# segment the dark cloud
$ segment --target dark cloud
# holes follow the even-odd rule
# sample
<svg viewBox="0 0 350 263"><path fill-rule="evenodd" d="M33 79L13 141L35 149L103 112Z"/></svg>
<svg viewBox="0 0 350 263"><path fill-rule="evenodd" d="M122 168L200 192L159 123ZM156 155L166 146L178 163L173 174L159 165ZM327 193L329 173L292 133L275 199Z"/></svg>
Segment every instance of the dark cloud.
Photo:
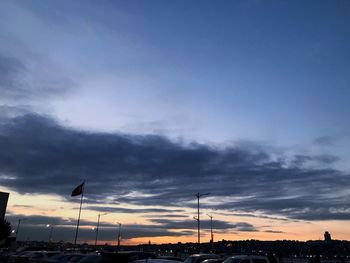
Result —
<svg viewBox="0 0 350 263"><path fill-rule="evenodd" d="M234 224L234 229L235 227L236 231L247 232L257 232L258 230L251 224L243 222L239 222L239 223Z"/></svg>
<svg viewBox="0 0 350 263"><path fill-rule="evenodd" d="M150 219L151 222L162 225L163 226L167 229L193 229L193 230L197 229L197 221L195 220L173 220L161 218ZM255 229L253 225L246 223L242 222L236 223L232 223L224 221L218 220L213 220L213 226L216 230L225 229L233 229L241 231L247 231L247 228L251 230ZM205 229L210 229L210 220L201 220L201 227Z"/></svg>
<svg viewBox="0 0 350 263"><path fill-rule="evenodd" d="M14 226L18 219L21 219L23 224L27 225L40 226L45 226L48 224L58 225L63 226L70 226L76 224L76 221L72 219L66 219L59 217L55 217L39 215L28 215L30 216L22 215L8 214L6 217Z"/></svg>
<svg viewBox="0 0 350 263"><path fill-rule="evenodd" d="M321 220L335 219L344 220L349 217L347 201L350 197L346 189L350 175L332 168L327 168L327 164L332 162L337 158L314 156L298 156L293 159L317 160L323 164L318 168L308 168L303 161L289 165L283 154L276 160L264 147L242 144L234 147L218 148L198 143L184 144L173 142L165 137L154 135L130 135L115 133L106 133L88 132L66 128L49 118L37 115L30 114L13 118L4 118L0 120L0 183L21 193L34 193L57 194L77 203L79 198L70 198L71 190L86 178L86 202L95 209L104 210L91 205L96 204L114 205L126 203L144 206L138 212L168 212L173 209L181 210L185 207L195 208L195 192L211 192L211 197L221 201L218 205L212 205L203 199L201 204L203 208L220 209L236 213L248 213L259 212L263 214L276 215L294 219ZM122 208L118 212L136 212ZM167 209L153 210L163 206Z"/></svg>
<svg viewBox="0 0 350 263"><path fill-rule="evenodd" d="M178 214L145 214L147 215L143 215L143 217L152 218L187 218L191 217L192 218L191 216Z"/></svg>
<svg viewBox="0 0 350 263"><path fill-rule="evenodd" d="M285 233L284 231L272 230L266 230L263 232L276 234Z"/></svg>
<svg viewBox="0 0 350 263"><path fill-rule="evenodd" d="M246 213L232 213L228 215L230 215L240 217L248 217L257 218L273 220L284 221L291 221L290 219L281 217L277 217L262 215L257 215Z"/></svg>
<svg viewBox="0 0 350 263"><path fill-rule="evenodd" d="M193 232L189 231L169 231L162 228L158 228L148 225L127 225L122 227L122 240L126 240L134 238L151 237L179 236L184 236L193 235ZM22 223L19 238L21 240L25 240L29 239L36 240L41 240L48 241L49 229L44 225L40 226L31 224L26 224ZM53 239L57 241L64 240L73 242L76 228L75 226L54 226L53 231ZM116 241L118 230L118 226L112 227L99 227L99 240L110 241L108 242ZM91 228L85 227L81 227L79 230L78 242L92 242L95 238L95 231Z"/></svg>
<svg viewBox="0 0 350 263"><path fill-rule="evenodd" d="M180 209L176 209L172 210L163 208L131 208L113 207L109 207L103 206L105 207L97 206L86 206L85 209L104 212L123 213L167 213L171 212L178 213L184 212L184 210Z"/></svg>
<svg viewBox="0 0 350 263"><path fill-rule="evenodd" d="M325 154L324 154L322 155L309 156L305 155L295 155L292 161L292 165L298 166L299 167L305 165L309 163L316 163L328 165L333 163L339 160L339 157L333 155Z"/></svg>
<svg viewBox="0 0 350 263"><path fill-rule="evenodd" d="M10 215L6 218L11 222L13 226L17 226L18 219L22 218L22 222L20 230L20 239L25 239L28 237L37 240L47 240L49 232L47 228L47 224L54 226L54 240L73 240L76 226L76 219L66 219L59 217L53 217L37 215L26 216L24 215ZM128 239L146 237L173 236L182 236L193 235L194 232L190 230L174 231L169 230L166 224L122 224L122 235L124 240ZM93 229L96 225L96 222L91 221L81 220L79 232L79 239L81 242L95 240L95 233ZM115 241L118 230L118 225L115 225L108 223L101 222L99 229L99 240Z"/></svg>

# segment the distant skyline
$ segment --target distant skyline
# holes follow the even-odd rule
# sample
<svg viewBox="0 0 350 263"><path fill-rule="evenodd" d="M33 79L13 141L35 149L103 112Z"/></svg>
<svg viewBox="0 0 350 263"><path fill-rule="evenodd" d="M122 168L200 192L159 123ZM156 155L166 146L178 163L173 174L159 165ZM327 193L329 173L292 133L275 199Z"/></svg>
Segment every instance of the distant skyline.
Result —
<svg viewBox="0 0 350 263"><path fill-rule="evenodd" d="M101 242L116 241L117 221L123 224L123 242L131 244L151 240L155 243L196 240L195 197L196 192L211 192L210 196L202 200L203 240L210 240L208 212L214 216L215 239L319 239L327 229L337 239L350 239L349 221L350 181L350 2L346 0L326 1L262 1L258 0L220 1L156 1L6 1L0 2L0 110L0 191L11 192L7 216L15 226L18 218L28 218L21 229L22 239L46 239L45 224L55 224L54 239L73 240L79 198L70 198L72 189L86 179L86 201L82 215L81 242L94 240L93 228L99 213L109 212L102 217Z"/></svg>

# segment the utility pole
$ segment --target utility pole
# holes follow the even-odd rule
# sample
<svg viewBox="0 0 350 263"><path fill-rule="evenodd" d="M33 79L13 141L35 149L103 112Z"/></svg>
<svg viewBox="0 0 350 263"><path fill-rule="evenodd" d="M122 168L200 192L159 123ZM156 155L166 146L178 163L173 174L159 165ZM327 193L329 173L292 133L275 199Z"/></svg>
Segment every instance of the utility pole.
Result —
<svg viewBox="0 0 350 263"><path fill-rule="evenodd" d="M120 248L121 236L121 226L122 224L118 222L116 223L119 225L118 236L117 240L118 244L117 242L118 250L119 252Z"/></svg>
<svg viewBox="0 0 350 263"><path fill-rule="evenodd" d="M102 215L105 215L109 213L104 213L102 214L98 214L98 218L96 230L95 243L95 248L97 247L98 235L99 228L100 218Z"/></svg>
<svg viewBox="0 0 350 263"><path fill-rule="evenodd" d="M200 204L199 206L200 202L200 197L206 196L210 194L211 193L207 193L201 194L199 192L196 194L197 200L197 217L194 217L195 220L197 220L198 234L198 246L200 246Z"/></svg>

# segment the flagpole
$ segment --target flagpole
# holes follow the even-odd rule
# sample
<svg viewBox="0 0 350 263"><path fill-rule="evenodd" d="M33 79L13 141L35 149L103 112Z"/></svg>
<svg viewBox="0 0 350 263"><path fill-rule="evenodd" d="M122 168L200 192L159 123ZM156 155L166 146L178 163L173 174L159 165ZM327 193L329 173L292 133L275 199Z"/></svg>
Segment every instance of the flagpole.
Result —
<svg viewBox="0 0 350 263"><path fill-rule="evenodd" d="M78 218L76 230L74 244L73 251L75 251L77 238L78 234L79 225L80 221L80 217L81 213L82 205L84 193L85 184L85 180L83 184L83 189L82 191L80 205Z"/></svg>

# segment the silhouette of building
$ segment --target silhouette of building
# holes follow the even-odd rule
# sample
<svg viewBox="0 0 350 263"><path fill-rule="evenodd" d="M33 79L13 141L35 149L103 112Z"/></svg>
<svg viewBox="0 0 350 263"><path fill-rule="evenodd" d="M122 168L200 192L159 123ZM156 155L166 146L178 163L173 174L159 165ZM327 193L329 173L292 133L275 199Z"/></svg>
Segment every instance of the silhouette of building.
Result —
<svg viewBox="0 0 350 263"><path fill-rule="evenodd" d="M331 241L331 235L327 230L324 234L324 240L327 242Z"/></svg>
<svg viewBox="0 0 350 263"><path fill-rule="evenodd" d="M5 217L7 205L9 194L10 193L0 192L0 220L3 220Z"/></svg>

